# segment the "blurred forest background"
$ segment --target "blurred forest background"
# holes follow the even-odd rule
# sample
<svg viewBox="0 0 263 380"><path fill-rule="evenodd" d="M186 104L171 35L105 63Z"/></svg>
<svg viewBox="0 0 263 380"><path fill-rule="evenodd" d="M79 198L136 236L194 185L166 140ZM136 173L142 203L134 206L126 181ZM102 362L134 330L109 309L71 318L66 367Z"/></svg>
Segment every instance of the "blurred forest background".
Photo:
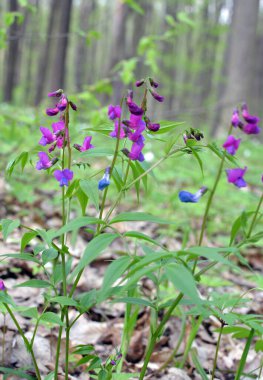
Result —
<svg viewBox="0 0 263 380"><path fill-rule="evenodd" d="M0 101L18 106L38 106L45 98L48 91L62 88L69 94L78 94L87 101L86 112L91 107L98 106L99 102L94 102L94 95L104 105L119 102L123 88L131 87L135 80L145 76L153 76L161 85L160 92L167 98L163 106L156 108L155 113L158 118L188 120L196 127L209 127L209 131L214 135L229 118L232 109L238 102L247 101L252 112L263 116L263 2L258 0L39 0L1 0L0 50L1 84Z"/></svg>

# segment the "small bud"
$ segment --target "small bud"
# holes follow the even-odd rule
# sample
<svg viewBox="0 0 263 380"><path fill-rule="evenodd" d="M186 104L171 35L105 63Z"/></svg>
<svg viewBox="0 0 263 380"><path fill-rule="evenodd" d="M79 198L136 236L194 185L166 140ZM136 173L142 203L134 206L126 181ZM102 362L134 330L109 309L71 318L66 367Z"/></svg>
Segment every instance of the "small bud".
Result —
<svg viewBox="0 0 263 380"><path fill-rule="evenodd" d="M157 132L160 128L160 124L156 123L150 123L146 124L146 125L149 130L153 132Z"/></svg>
<svg viewBox="0 0 263 380"><path fill-rule="evenodd" d="M149 90L154 99L158 101L158 102L162 102L164 101L164 97L159 94L156 92L152 90Z"/></svg>
<svg viewBox="0 0 263 380"><path fill-rule="evenodd" d="M81 151L81 145L77 144L74 144L73 146L76 150Z"/></svg>
<svg viewBox="0 0 263 380"><path fill-rule="evenodd" d="M155 88L157 88L159 85L156 81L155 82L153 78L149 78L150 85Z"/></svg>
<svg viewBox="0 0 263 380"><path fill-rule="evenodd" d="M58 89L60 90L57 90L53 92L48 93L48 97L59 97L63 94L63 90L62 89Z"/></svg>
<svg viewBox="0 0 263 380"><path fill-rule="evenodd" d="M69 101L70 107L71 105L72 110L77 111L77 105L71 101Z"/></svg>
<svg viewBox="0 0 263 380"><path fill-rule="evenodd" d="M105 173L103 177L99 182L98 185L98 189L102 191L103 190L110 185L110 167L108 167L105 169Z"/></svg>
<svg viewBox="0 0 263 380"><path fill-rule="evenodd" d="M143 79L140 80L135 82L137 83L136 84L135 83L136 87L141 87L145 82L145 80Z"/></svg>
<svg viewBox="0 0 263 380"><path fill-rule="evenodd" d="M127 100L126 98L126 100L127 104L131 103L133 99L133 91L132 90L128 90Z"/></svg>
<svg viewBox="0 0 263 380"><path fill-rule="evenodd" d="M123 154L127 157L129 157L130 151L126 148L124 148L121 150Z"/></svg>

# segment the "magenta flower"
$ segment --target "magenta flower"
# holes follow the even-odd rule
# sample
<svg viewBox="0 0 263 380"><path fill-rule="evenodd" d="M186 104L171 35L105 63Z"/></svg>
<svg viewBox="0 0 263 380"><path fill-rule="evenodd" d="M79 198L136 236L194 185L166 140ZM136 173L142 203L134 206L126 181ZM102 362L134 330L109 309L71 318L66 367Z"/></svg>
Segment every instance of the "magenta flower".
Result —
<svg viewBox="0 0 263 380"><path fill-rule="evenodd" d="M237 127L239 126L240 122L239 113L238 109L234 109L233 113L232 114L231 122L232 126Z"/></svg>
<svg viewBox="0 0 263 380"><path fill-rule="evenodd" d="M227 138L227 139L223 145L223 148L225 148L227 152L231 155L235 155L236 152L240 144L241 140L242 139L235 139L235 137L231 135L230 134Z"/></svg>
<svg viewBox="0 0 263 380"><path fill-rule="evenodd" d="M51 167L52 166L52 162L47 154L48 153L42 152L38 152L39 160L36 164L36 169L39 170L45 170Z"/></svg>
<svg viewBox="0 0 263 380"><path fill-rule="evenodd" d="M79 150L81 152L87 151L88 150L94 148L94 147L91 143L92 136L89 136L85 137L84 141L81 147L79 144L74 144L75 149Z"/></svg>
<svg viewBox="0 0 263 380"><path fill-rule="evenodd" d="M48 97L60 97L62 95L63 91L64 90L60 89L58 90L57 90L53 92L48 93Z"/></svg>
<svg viewBox="0 0 263 380"><path fill-rule="evenodd" d="M241 108L242 110L242 115L245 120L248 124L257 124L260 120L261 119L256 116L250 115L248 109L248 107L246 103L244 103Z"/></svg>
<svg viewBox="0 0 263 380"><path fill-rule="evenodd" d="M59 110L57 106L54 108L50 108L46 109L46 114L49 116L54 116L58 114L59 112Z"/></svg>
<svg viewBox="0 0 263 380"><path fill-rule="evenodd" d="M0 281L0 291L2 291L6 290L6 288L3 280L1 278Z"/></svg>
<svg viewBox="0 0 263 380"><path fill-rule="evenodd" d="M251 134L259 134L261 130L261 129L258 125L254 124L250 123L252 124L246 124L246 125L242 127L242 131L246 134L250 135Z"/></svg>
<svg viewBox="0 0 263 380"><path fill-rule="evenodd" d="M68 101L65 95L62 95L60 100L58 104L57 103L57 107L61 113L63 111L66 109L68 102Z"/></svg>
<svg viewBox="0 0 263 380"><path fill-rule="evenodd" d="M113 106L114 105L109 105L108 110L108 115L109 119L114 120L121 117L121 107L119 105Z"/></svg>
<svg viewBox="0 0 263 380"><path fill-rule="evenodd" d="M39 142L40 145L45 146L54 142L56 138L55 136L48 128L44 127L40 127L40 130L43 136L42 137Z"/></svg>
<svg viewBox="0 0 263 380"><path fill-rule="evenodd" d="M131 114L139 116L142 116L144 114L144 110L135 103L136 102L131 101L129 102L127 102L128 107Z"/></svg>
<svg viewBox="0 0 263 380"><path fill-rule="evenodd" d="M136 142L141 136L141 135L145 129L146 128L146 124L145 122L141 120L140 124L139 122L137 128L136 127L135 132L131 133L133 132L128 133L128 137L130 141Z"/></svg>
<svg viewBox="0 0 263 380"><path fill-rule="evenodd" d="M131 151L129 152L128 157L132 160L137 160L141 162L144 161L144 155L142 154L142 150L144 147L144 138L141 134L138 140L137 138L137 141L133 143L132 148L131 146Z"/></svg>
<svg viewBox="0 0 263 380"><path fill-rule="evenodd" d="M162 102L164 101L164 97L159 94L155 91L151 90L149 90L154 99L158 101L158 102Z"/></svg>
<svg viewBox="0 0 263 380"><path fill-rule="evenodd" d="M73 178L73 172L68 169L63 169L65 170L55 170L54 172L54 176L59 183L60 185L60 187L67 186L68 186L70 180L71 181Z"/></svg>
<svg viewBox="0 0 263 380"><path fill-rule="evenodd" d="M227 177L229 183L232 183L239 188L248 186L243 178L243 177L247 170L247 167L243 168L245 169L240 168L230 169L226 169Z"/></svg>
<svg viewBox="0 0 263 380"><path fill-rule="evenodd" d="M179 198L181 202L186 203L197 203L200 199L207 191L208 190L207 187L202 187L202 188L198 190L195 194L193 194L187 191L180 191L179 194Z"/></svg>
<svg viewBox="0 0 263 380"><path fill-rule="evenodd" d="M52 122L52 127L54 134L57 134L65 128L65 124L63 120L60 120L60 121L53 123Z"/></svg>
<svg viewBox="0 0 263 380"><path fill-rule="evenodd" d="M116 119L114 125L115 123L114 129L109 135L112 137L117 138L118 134L119 125L119 121L117 120ZM120 133L119 138L122 139L126 137L126 134L122 124L120 126Z"/></svg>

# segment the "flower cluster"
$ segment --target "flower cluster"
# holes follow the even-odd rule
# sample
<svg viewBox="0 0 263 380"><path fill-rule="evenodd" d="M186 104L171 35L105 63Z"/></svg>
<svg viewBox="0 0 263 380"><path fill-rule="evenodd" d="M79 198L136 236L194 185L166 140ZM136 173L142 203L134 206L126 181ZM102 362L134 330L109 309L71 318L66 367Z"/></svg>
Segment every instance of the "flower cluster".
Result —
<svg viewBox="0 0 263 380"><path fill-rule="evenodd" d="M114 129L110 134L111 137L121 139L126 139L126 138L132 142L131 149L124 148L122 151L128 158L134 161L144 161L144 156L142 152L145 145L145 139L143 132L147 129L152 132L156 132L160 129L160 124L152 123L148 116L146 116L147 104L147 95L148 91L152 95L154 99L160 102L164 102L164 98L151 88L158 88L158 83L151 78L147 78L136 82L137 87L145 86L145 93L141 105L136 104L133 99L133 92L129 91L126 99L126 103L129 113L129 119L122 119L122 110L120 105L115 105L117 106L110 105L108 109L108 116L110 120L114 121Z"/></svg>
<svg viewBox="0 0 263 380"><path fill-rule="evenodd" d="M56 148L60 149L64 149L69 142L69 137L68 130L65 123L66 114L69 106L76 112L77 108L73 102L69 101L63 92L64 91L60 89L56 91L49 93L48 96L53 98L57 98L57 103L56 101L55 107L46 109L46 114L49 116L54 116L59 114L59 121L52 123L52 131L48 128L41 126L40 129L42 136L39 142L40 145L45 146L50 145L48 151L49 153L53 152ZM36 170L46 170L55 165L59 158L50 158L47 153L42 151L38 153L39 160L36 164ZM68 169L64 169L62 170L57 170L54 172L54 176L60 184L60 186L68 186L69 181L73 178L73 172Z"/></svg>
<svg viewBox="0 0 263 380"><path fill-rule="evenodd" d="M251 115L249 112L248 107L246 103L244 103L241 108L241 112L243 120L240 119L239 111L238 109L234 109L231 120L231 123L234 128L238 128L246 134L260 134L261 129L258 125L260 119L256 116ZM238 188L246 187L246 182L243 178L247 170L247 167L243 168L226 169L227 178L229 183L233 183ZM232 135L228 135L227 139L223 145L223 147L230 155L234 155L238 149L241 141L241 139L237 139Z"/></svg>

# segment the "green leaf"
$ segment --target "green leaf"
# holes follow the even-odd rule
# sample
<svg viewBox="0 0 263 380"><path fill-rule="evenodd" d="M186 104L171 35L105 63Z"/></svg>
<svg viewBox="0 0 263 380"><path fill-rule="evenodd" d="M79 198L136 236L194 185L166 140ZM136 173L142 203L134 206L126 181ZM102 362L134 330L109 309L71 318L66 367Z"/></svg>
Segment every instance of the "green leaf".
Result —
<svg viewBox="0 0 263 380"><path fill-rule="evenodd" d="M203 163L196 150L194 147L189 147L190 151L191 150L193 155L196 159L198 163L203 176L204 176L203 167Z"/></svg>
<svg viewBox="0 0 263 380"><path fill-rule="evenodd" d="M23 316L29 318L37 319L38 317L38 311L36 307L17 307L16 310Z"/></svg>
<svg viewBox="0 0 263 380"><path fill-rule="evenodd" d="M45 376L44 380L54 380L54 371L53 371L50 373L46 376Z"/></svg>
<svg viewBox="0 0 263 380"><path fill-rule="evenodd" d="M62 326L66 325L61 321L61 318L56 314L52 312L46 312L40 316L40 321L42 321Z"/></svg>
<svg viewBox="0 0 263 380"><path fill-rule="evenodd" d="M0 257L5 257L16 258L20 260L22 260L34 262L40 264L40 262L36 257L29 253L22 253L20 254L6 254L0 255Z"/></svg>
<svg viewBox="0 0 263 380"><path fill-rule="evenodd" d="M102 288L108 290L114 282L120 278L126 270L130 264L131 260L132 259L128 256L123 256L113 261L108 267L104 275L104 278Z"/></svg>
<svg viewBox="0 0 263 380"><path fill-rule="evenodd" d="M76 193L77 198L81 207L82 212L82 216L85 216L86 212L86 208L88 203L88 199L89 200L86 194L79 188L77 192Z"/></svg>
<svg viewBox="0 0 263 380"><path fill-rule="evenodd" d="M97 181L93 180L81 180L80 183L80 187L82 190L88 197L94 205L97 211L99 211L99 200L98 185Z"/></svg>
<svg viewBox="0 0 263 380"><path fill-rule="evenodd" d="M0 303L4 303L9 304L13 306L15 306L15 304L12 298L4 291L0 291Z"/></svg>
<svg viewBox="0 0 263 380"><path fill-rule="evenodd" d="M8 374L13 375L17 378L29 380L34 380L37 378L34 376L32 376L21 370L17 368L12 368L0 367L0 372L5 373L3 374ZM9 378L10 380L10 377Z"/></svg>
<svg viewBox="0 0 263 380"><path fill-rule="evenodd" d="M165 121L161 121L159 122L160 126L160 129L156 132L152 132L153 135L157 135L162 134L169 132L182 125L186 123L185 122L181 122Z"/></svg>
<svg viewBox="0 0 263 380"><path fill-rule="evenodd" d="M191 349L190 354L191 352L191 357L196 368L200 375L202 379L203 380L209 380L209 379L200 362L198 357L197 350L195 349Z"/></svg>
<svg viewBox="0 0 263 380"><path fill-rule="evenodd" d="M195 279L189 269L187 269L184 265L178 264L170 263L166 266L165 271L166 273L168 278L173 284L177 290L181 292L188 297L197 305L202 303L202 300L200 299L197 291Z"/></svg>
<svg viewBox="0 0 263 380"><path fill-rule="evenodd" d="M135 379L139 378L140 373L113 373L112 376L112 380L128 380L132 378L137 378Z"/></svg>
<svg viewBox="0 0 263 380"><path fill-rule="evenodd" d="M93 217L80 217L71 221L65 225L57 231L53 232L49 231L49 235L52 240L68 232L77 230L82 227L87 227L88 224L100 224L104 223L103 221L97 218Z"/></svg>
<svg viewBox="0 0 263 380"><path fill-rule="evenodd" d="M81 156L86 158L93 157L99 157L112 156L114 154L114 150L113 149L105 148L93 148L81 153Z"/></svg>
<svg viewBox="0 0 263 380"><path fill-rule="evenodd" d="M58 254L57 250L54 249L54 248L50 248L45 250L42 252L42 260L44 265L49 262L57 258Z"/></svg>
<svg viewBox="0 0 263 380"><path fill-rule="evenodd" d="M58 296L51 298L49 301L53 303L58 303L63 306L73 306L77 307L78 305L78 304L74 299L64 296Z"/></svg>
<svg viewBox="0 0 263 380"><path fill-rule="evenodd" d="M121 213L112 219L109 224L120 223L118 222L129 221L146 221L154 223L163 224L175 224L175 222L168 221L143 212L123 212L125 213Z"/></svg>
<svg viewBox="0 0 263 380"><path fill-rule="evenodd" d="M232 262L226 258L219 254L222 253L236 253L238 252L238 248L234 247L221 248L217 247L192 247L190 248L189 248L185 251L180 251L179 254L184 253L182 254L186 254L188 253L195 256L202 256L207 258L208 260L213 261L219 262L226 265L236 269L238 269L237 265L236 265Z"/></svg>
<svg viewBox="0 0 263 380"><path fill-rule="evenodd" d="M21 240L21 251L24 251L25 248L31 240L37 236L37 232L33 231L31 231L24 233L24 234Z"/></svg>
<svg viewBox="0 0 263 380"><path fill-rule="evenodd" d="M33 279L31 280L29 280L15 286L16 287L24 287L41 288L46 288L51 287L51 284L48 282L43 280Z"/></svg>
<svg viewBox="0 0 263 380"><path fill-rule="evenodd" d="M83 256L80 260L77 266L71 275L71 279L75 276L90 263L98 257L102 251L112 243L112 241L116 239L120 235L116 234L105 233L98 236L91 240L88 245L84 252Z"/></svg>
<svg viewBox="0 0 263 380"><path fill-rule="evenodd" d="M123 234L124 238L125 237L137 238L135 239L143 240L158 246L162 248L165 248L162 245L155 240L151 238L145 234L137 231L129 231Z"/></svg>
<svg viewBox="0 0 263 380"><path fill-rule="evenodd" d="M110 302L113 303L124 303L135 304L144 306L154 308L154 309L156 308L154 304L151 302L145 299L133 297L122 297L124 298L119 298L112 301Z"/></svg>
<svg viewBox="0 0 263 380"><path fill-rule="evenodd" d="M20 221L18 220L2 219L1 221L3 236L4 240L6 240L9 235L18 227L20 226Z"/></svg>
<svg viewBox="0 0 263 380"><path fill-rule="evenodd" d="M144 15L144 11L142 7L134 0L124 0L123 2L125 3L136 12L142 15Z"/></svg>
<svg viewBox="0 0 263 380"><path fill-rule="evenodd" d="M259 351L263 352L263 340L259 339L261 340L258 340L255 344L255 351L257 352L261 352Z"/></svg>

